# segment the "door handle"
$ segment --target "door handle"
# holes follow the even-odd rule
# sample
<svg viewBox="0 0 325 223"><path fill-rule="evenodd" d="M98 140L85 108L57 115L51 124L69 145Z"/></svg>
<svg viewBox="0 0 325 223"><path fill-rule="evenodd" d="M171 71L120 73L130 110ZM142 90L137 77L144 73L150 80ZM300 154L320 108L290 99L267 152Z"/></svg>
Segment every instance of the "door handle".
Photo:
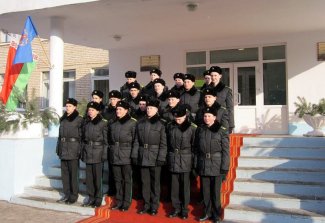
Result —
<svg viewBox="0 0 325 223"><path fill-rule="evenodd" d="M238 93L238 98L237 102L238 100L238 105L242 104L241 103L241 93Z"/></svg>

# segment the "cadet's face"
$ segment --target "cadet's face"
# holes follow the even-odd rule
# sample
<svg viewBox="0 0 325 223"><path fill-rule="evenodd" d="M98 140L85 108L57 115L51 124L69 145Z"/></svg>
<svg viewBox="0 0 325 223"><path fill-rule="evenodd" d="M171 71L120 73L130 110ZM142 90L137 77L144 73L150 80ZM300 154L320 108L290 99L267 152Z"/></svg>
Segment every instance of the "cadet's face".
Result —
<svg viewBox="0 0 325 223"><path fill-rule="evenodd" d="M212 72L210 73L211 75L211 80L214 84L218 84L219 83L222 76L222 75L216 72Z"/></svg>
<svg viewBox="0 0 325 223"><path fill-rule="evenodd" d="M205 75L204 80L207 85L209 85L211 82L211 76L209 75Z"/></svg>
<svg viewBox="0 0 325 223"><path fill-rule="evenodd" d="M216 100L216 97L211 95L205 95L204 100L207 106L209 106L209 107L213 105Z"/></svg>
<svg viewBox="0 0 325 223"><path fill-rule="evenodd" d="M117 107L116 110L116 115L118 118L122 118L123 117L127 114L128 110L123 108L124 107Z"/></svg>
<svg viewBox="0 0 325 223"><path fill-rule="evenodd" d="M92 119L93 119L98 115L99 111L95 110L97 109L92 108L88 108L88 116Z"/></svg>
<svg viewBox="0 0 325 223"><path fill-rule="evenodd" d="M179 87L183 85L184 83L184 81L180 78L175 78L175 85Z"/></svg>
<svg viewBox="0 0 325 223"><path fill-rule="evenodd" d="M114 108L116 106L117 102L118 102L122 99L116 98L110 98L110 103Z"/></svg>
<svg viewBox="0 0 325 223"><path fill-rule="evenodd" d="M175 122L179 125L183 123L185 121L186 117L186 114L185 116L179 117L174 117Z"/></svg>
<svg viewBox="0 0 325 223"><path fill-rule="evenodd" d="M144 101L140 101L139 103L139 107L141 111L145 111L146 109L146 102Z"/></svg>
<svg viewBox="0 0 325 223"><path fill-rule="evenodd" d="M134 78L127 78L127 83L129 84L135 82L136 79Z"/></svg>
<svg viewBox="0 0 325 223"><path fill-rule="evenodd" d="M100 103L102 100L102 98L98 97L100 96L94 95L92 97L92 101L95 102Z"/></svg>
<svg viewBox="0 0 325 223"><path fill-rule="evenodd" d="M180 100L180 99L174 97L170 97L169 99L168 97L168 102L169 106L173 108L174 107L177 105Z"/></svg>
<svg viewBox="0 0 325 223"><path fill-rule="evenodd" d="M205 113L204 116L204 123L209 126L213 125L216 119L216 116L212 115L214 114L209 113Z"/></svg>
<svg viewBox="0 0 325 223"><path fill-rule="evenodd" d="M65 108L66 106L66 111L68 115L72 114L73 112L76 108L77 107L71 104L66 104Z"/></svg>
<svg viewBox="0 0 325 223"><path fill-rule="evenodd" d="M151 73L150 76L151 81L155 80L156 79L160 78L158 74L154 73Z"/></svg>
<svg viewBox="0 0 325 223"><path fill-rule="evenodd" d="M192 80L187 79L185 80L184 81L184 86L185 90L189 90L194 86L194 82L190 81Z"/></svg>
<svg viewBox="0 0 325 223"><path fill-rule="evenodd" d="M162 84L158 83L157 82L154 86L155 92L159 93L158 94L163 92L164 86Z"/></svg>
<svg viewBox="0 0 325 223"><path fill-rule="evenodd" d="M138 96L139 92L140 91L136 88L131 88L130 91L129 91L132 98L136 98Z"/></svg>
<svg viewBox="0 0 325 223"><path fill-rule="evenodd" d="M153 106L147 106L147 116L150 118L154 116L158 111L158 108L157 108Z"/></svg>

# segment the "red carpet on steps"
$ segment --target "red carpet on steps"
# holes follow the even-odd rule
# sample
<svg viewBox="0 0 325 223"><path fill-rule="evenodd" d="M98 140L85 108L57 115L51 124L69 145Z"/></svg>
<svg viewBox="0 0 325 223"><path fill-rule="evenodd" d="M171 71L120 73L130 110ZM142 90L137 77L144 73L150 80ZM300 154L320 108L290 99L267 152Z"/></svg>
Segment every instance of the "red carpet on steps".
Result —
<svg viewBox="0 0 325 223"><path fill-rule="evenodd" d="M114 205L114 199L107 196L105 198L105 205L95 209L95 216L76 222L79 223L106 223L155 223L191 223L198 222L198 218L202 215L203 205L198 203L199 199L199 181L198 181L192 183L191 188L191 202L189 206L189 217L187 220L183 220L177 217L175 218L168 218L168 213L172 211L172 207L171 202L161 202L160 207L156 216L151 216L147 214L140 215L136 212L143 207L142 201L133 200L128 211L124 212L117 210L111 211L110 207ZM230 195L233 190L233 185L236 178L236 170L238 163L238 158L240 155L240 148L243 143L243 137L249 137L254 135L230 134L230 155L231 153L230 169L226 180L222 186L222 207L226 208L230 201L229 199ZM166 200L167 193L162 185L161 200ZM211 221L207 221L202 223L207 223Z"/></svg>

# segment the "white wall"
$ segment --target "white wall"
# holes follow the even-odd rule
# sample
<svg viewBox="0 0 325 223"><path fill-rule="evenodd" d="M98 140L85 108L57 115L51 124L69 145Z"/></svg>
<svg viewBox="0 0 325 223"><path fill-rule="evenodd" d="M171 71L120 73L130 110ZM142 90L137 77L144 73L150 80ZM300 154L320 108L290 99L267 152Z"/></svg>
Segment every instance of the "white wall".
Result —
<svg viewBox="0 0 325 223"><path fill-rule="evenodd" d="M292 116L295 109L293 104L296 100L297 96L304 96L308 100L316 102L321 98L325 96L325 87L323 86L325 81L325 62L321 62L317 61L317 55L316 48L317 42L325 41L325 31L304 33L286 34L270 36L262 36L246 38L234 38L197 42L181 43L173 45L167 45L142 49L137 48L120 50L110 50L110 90L117 89L125 82L124 73L128 70L135 70L138 74L138 79L140 83L144 85L148 83L149 79L148 72L139 72L140 68L140 56L153 55L160 55L161 63L161 69L163 73L162 78L166 80L167 84L171 87L173 83L172 75L176 72L185 72L185 51L198 50L219 49L256 46L266 44L281 44L285 43L287 47L288 102L289 116L289 122L295 126L289 130L289 134L301 134L305 131L306 125L300 126L298 122L302 121Z"/></svg>

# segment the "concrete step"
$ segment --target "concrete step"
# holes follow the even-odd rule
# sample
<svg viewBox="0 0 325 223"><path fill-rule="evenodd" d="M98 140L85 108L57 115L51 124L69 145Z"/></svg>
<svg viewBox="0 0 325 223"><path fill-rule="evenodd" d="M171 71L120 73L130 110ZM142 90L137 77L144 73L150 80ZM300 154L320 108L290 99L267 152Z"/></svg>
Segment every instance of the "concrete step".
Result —
<svg viewBox="0 0 325 223"><path fill-rule="evenodd" d="M243 179L237 178L234 184L234 191L239 192L250 192L270 194L272 193L277 194L283 195L304 196L314 196L315 198L320 197L325 197L325 183L306 182L302 183L303 182L285 181L281 181L273 180L265 181L253 179Z"/></svg>
<svg viewBox="0 0 325 223"><path fill-rule="evenodd" d="M28 206L44 209L48 209L58 211L69 212L78 213L82 215L92 216L95 212L94 213L94 208L86 207L81 207L82 203L80 202L76 202L75 204L69 205L58 203L57 204L56 199L53 199L35 196L19 195L21 196L13 196L10 201L11 203Z"/></svg>
<svg viewBox="0 0 325 223"><path fill-rule="evenodd" d="M325 172L307 171L299 171L299 169L280 169L282 168L277 169L276 167L271 169L267 168L256 168L244 167L240 167L236 169L236 174L237 178L245 179L268 180L281 180L301 182L308 182L325 183Z"/></svg>
<svg viewBox="0 0 325 223"><path fill-rule="evenodd" d="M323 137L300 137L275 135L272 135L268 136L246 137L243 138L243 145L247 146L264 147L281 147L306 148L310 148L325 147L325 138Z"/></svg>
<svg viewBox="0 0 325 223"><path fill-rule="evenodd" d="M32 197L39 197L52 199L56 200L60 199L63 195L63 191L60 189L56 189L52 187L30 186L32 187L26 187L24 191L24 195ZM79 193L78 202L81 203L85 203L88 198L85 191L83 191Z"/></svg>
<svg viewBox="0 0 325 223"><path fill-rule="evenodd" d="M39 176L41 177L37 177L35 181L35 185L43 187L51 187L57 189L62 189L62 182L61 177L53 176ZM79 184L79 190L82 191L86 191L86 186L85 181L84 179L80 179ZM104 181L103 184L103 192L105 192L108 190L107 181Z"/></svg>
<svg viewBox="0 0 325 223"><path fill-rule="evenodd" d="M239 205L243 205L254 208L255 207L273 208L284 209L290 207L290 209L299 209L304 210L325 216L325 197L320 198L316 199L312 196L292 196L276 194L269 194L249 192L233 192L230 198L231 204Z"/></svg>
<svg viewBox="0 0 325 223"><path fill-rule="evenodd" d="M236 220L254 222L272 223L276 222L285 223L312 223L310 222L317 223L325 223L325 216L317 214L305 210L289 209L267 208L261 207L254 207L254 208L244 205L240 205L230 204L225 210L225 220L230 221L238 221Z"/></svg>
<svg viewBox="0 0 325 223"><path fill-rule="evenodd" d="M307 170L311 170L320 172L325 171L325 162L324 160L302 159L292 159L280 158L260 157L239 157L238 160L238 167L250 167L271 168L283 168L290 169Z"/></svg>
<svg viewBox="0 0 325 223"><path fill-rule="evenodd" d="M309 148L303 147L264 147L248 146L244 146L240 149L240 153L241 157L246 157L244 156L253 157L271 157L292 158L317 159L323 159L325 162L325 144L324 147Z"/></svg>

